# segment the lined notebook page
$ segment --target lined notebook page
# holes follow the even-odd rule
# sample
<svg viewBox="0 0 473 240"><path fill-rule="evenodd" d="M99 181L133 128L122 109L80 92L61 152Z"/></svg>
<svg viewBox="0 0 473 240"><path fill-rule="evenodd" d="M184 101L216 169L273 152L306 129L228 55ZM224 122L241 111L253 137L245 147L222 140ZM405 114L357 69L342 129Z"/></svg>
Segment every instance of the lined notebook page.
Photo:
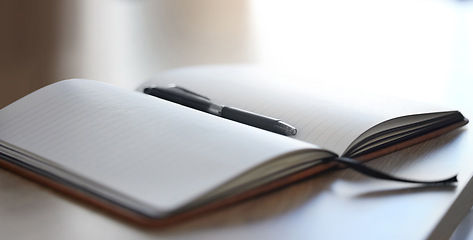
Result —
<svg viewBox="0 0 473 240"><path fill-rule="evenodd" d="M291 76L285 76L284 80L281 77L251 66L209 66L205 67L183 68L161 74L141 86L138 91L144 87L152 85L165 86L172 83L211 98L216 103L237 107L280 119L296 127L299 131L294 138L312 143L337 153L341 155L353 141L366 130L383 121L399 116L434 111L447 110L421 103L405 102L398 99L389 99L382 96L375 96L353 91L343 91L334 88L326 89L319 87L301 88L290 84Z"/></svg>
<svg viewBox="0 0 473 240"><path fill-rule="evenodd" d="M261 130L246 127L236 123L136 92L113 87L103 83L85 80L67 80L43 88L8 106L0 111L0 140L33 153L47 160L43 160L47 164L85 178L106 190L110 189L125 196L132 196L135 200L160 211L172 210L190 201L220 184L266 160L295 149L310 148L308 144Z"/></svg>

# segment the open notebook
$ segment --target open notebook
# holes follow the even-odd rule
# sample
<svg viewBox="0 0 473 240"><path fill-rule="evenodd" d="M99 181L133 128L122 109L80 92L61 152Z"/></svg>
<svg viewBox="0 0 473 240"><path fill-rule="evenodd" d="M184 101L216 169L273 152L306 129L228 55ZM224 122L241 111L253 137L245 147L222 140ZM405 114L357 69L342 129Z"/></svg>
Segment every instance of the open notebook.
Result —
<svg viewBox="0 0 473 240"><path fill-rule="evenodd" d="M194 68L171 71L143 84L136 92L99 82L79 79L62 81L40 89L0 110L0 141L1 165L140 223L154 225L165 225L275 188L322 171L332 166L327 160L341 156L363 159L370 159L433 137L464 125L467 121L459 112L418 103L395 101L386 99L354 98L317 89L300 89L251 71L234 71L216 68ZM171 83L180 85L207 96L216 102L279 118L298 128L296 137L287 137L224 119L141 93L143 87L158 85L163 86Z"/></svg>

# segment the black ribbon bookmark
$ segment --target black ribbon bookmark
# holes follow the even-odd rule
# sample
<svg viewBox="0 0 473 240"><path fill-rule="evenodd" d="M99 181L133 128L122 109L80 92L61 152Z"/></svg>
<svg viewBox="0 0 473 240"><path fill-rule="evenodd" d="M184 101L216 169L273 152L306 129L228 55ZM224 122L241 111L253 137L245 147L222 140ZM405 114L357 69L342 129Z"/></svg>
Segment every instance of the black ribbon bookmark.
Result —
<svg viewBox="0 0 473 240"><path fill-rule="evenodd" d="M396 181L402 182L413 183L425 184L432 185L448 185L457 182L457 175L447 179L435 181L424 181L414 180L396 177L379 171L369 167L356 160L350 158L344 157L338 157L330 160L339 163L368 176L380 179Z"/></svg>

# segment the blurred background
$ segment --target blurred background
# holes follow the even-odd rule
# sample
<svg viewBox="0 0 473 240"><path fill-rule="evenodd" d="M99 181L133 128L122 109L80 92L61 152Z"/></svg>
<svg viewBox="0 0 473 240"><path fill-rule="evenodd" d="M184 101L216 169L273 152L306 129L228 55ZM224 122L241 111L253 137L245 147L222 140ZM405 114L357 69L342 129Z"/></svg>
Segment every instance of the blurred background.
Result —
<svg viewBox="0 0 473 240"><path fill-rule="evenodd" d="M84 78L110 82L124 87L133 88L156 73L166 69L182 66L217 63L244 63L254 61L252 50L253 46L250 25L250 3L243 0L232 0L228 1L210 0L147 1L143 0L49 0L39 1L17 0L0 0L0 77L1 81L0 100L0 108L40 87L55 81L71 78Z"/></svg>
<svg viewBox="0 0 473 240"><path fill-rule="evenodd" d="M472 1L431 0L408 0L386 1L365 0L351 1L255 0L81 0L50 0L38 1L16 0L0 0L0 108L28 93L51 82L71 78L84 78L110 82L120 86L133 89L145 80L162 71L183 66L209 64L258 63L296 71L310 76L311 81L334 82L342 86L397 86L409 84L400 88L399 94L413 95L419 92L428 92L433 96L451 85L466 84L472 81L473 31ZM426 78L430 84L425 85Z"/></svg>

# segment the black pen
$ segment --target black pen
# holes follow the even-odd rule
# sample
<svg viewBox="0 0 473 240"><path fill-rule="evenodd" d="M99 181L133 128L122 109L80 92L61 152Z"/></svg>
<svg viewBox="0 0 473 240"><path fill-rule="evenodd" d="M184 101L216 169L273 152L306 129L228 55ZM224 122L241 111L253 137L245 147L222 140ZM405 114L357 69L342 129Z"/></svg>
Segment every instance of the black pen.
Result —
<svg viewBox="0 0 473 240"><path fill-rule="evenodd" d="M203 96L177 86L173 86L165 88L159 88L155 87L151 88L145 88L143 92L150 95L176 103L198 110L219 116L223 118L231 120L248 125L284 135L289 136L296 135L297 129L286 123L280 120L232 107L212 103L209 98Z"/></svg>

